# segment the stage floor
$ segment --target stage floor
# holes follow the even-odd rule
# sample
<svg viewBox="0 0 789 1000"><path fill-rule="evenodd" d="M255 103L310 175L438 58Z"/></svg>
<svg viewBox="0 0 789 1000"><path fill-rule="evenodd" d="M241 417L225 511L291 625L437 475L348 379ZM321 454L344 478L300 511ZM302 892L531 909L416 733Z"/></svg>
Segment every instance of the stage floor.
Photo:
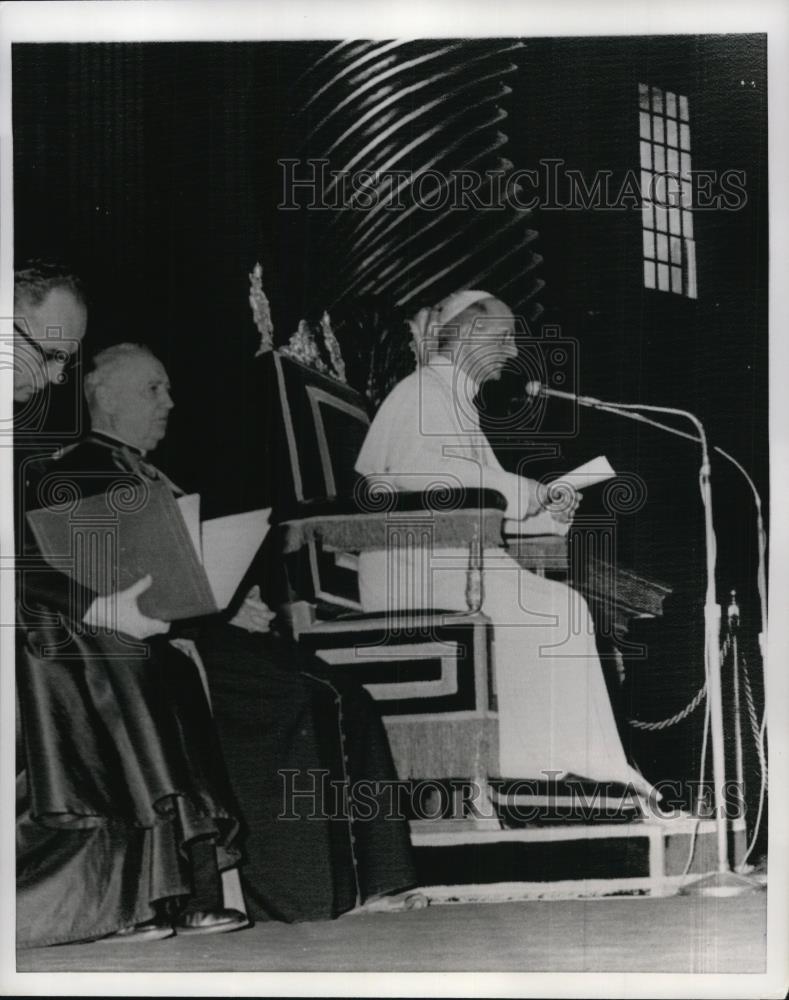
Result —
<svg viewBox="0 0 789 1000"><path fill-rule="evenodd" d="M767 894L763 892L734 898L699 897L639 898L522 902L502 904L441 905L405 912L348 915L336 921L293 925L266 923L229 935L176 938L145 945L71 945L19 952L18 972L93 972L436 971L607 972L690 973L764 972Z"/></svg>

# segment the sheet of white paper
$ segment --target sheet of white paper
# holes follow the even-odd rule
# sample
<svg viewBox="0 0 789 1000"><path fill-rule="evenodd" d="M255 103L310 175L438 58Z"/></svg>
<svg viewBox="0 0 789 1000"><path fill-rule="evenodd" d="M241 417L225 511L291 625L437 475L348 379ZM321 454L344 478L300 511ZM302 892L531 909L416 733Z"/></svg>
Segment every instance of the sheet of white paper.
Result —
<svg viewBox="0 0 789 1000"><path fill-rule="evenodd" d="M586 488L600 483L614 477L616 474L605 456L599 456L562 475L553 480L552 484L565 483L580 491Z"/></svg>
<svg viewBox="0 0 789 1000"><path fill-rule="evenodd" d="M198 557L202 562L201 539L200 512L200 494L191 494L176 498L179 506L190 537Z"/></svg>
<svg viewBox="0 0 789 1000"><path fill-rule="evenodd" d="M610 479L616 474L605 456L599 456L554 479L550 485L566 484L579 491ZM569 523L558 521L545 509L538 514L523 520L505 519L503 526L503 533L508 536L559 535L566 535L570 527Z"/></svg>
<svg viewBox="0 0 789 1000"><path fill-rule="evenodd" d="M206 521L202 524L202 541L203 563L217 606L221 611L228 605L268 531L271 509L261 509Z"/></svg>

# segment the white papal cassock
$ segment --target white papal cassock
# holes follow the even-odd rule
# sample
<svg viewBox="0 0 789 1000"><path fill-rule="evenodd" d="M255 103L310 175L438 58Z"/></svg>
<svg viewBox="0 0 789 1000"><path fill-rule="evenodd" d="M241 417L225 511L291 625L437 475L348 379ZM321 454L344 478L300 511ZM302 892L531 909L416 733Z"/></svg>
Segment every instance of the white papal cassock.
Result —
<svg viewBox="0 0 789 1000"><path fill-rule="evenodd" d="M499 717L499 778L541 778L547 773L571 774L601 781L629 783L647 793L650 785L628 764L616 725L594 641L593 627L585 601L575 590L522 569L501 547L484 549L484 613L493 621L495 642L495 677ZM507 499L507 517L524 517L531 488L527 480L502 469L482 431L473 401L478 386L448 359L439 355L404 379L387 397L373 421L356 463L359 474L383 477L398 490L425 490L433 483L499 490ZM365 611L398 610L414 606L414 594L428 594L429 607L464 611L468 549L435 549L427 564L407 552L373 551L360 556L360 594Z"/></svg>

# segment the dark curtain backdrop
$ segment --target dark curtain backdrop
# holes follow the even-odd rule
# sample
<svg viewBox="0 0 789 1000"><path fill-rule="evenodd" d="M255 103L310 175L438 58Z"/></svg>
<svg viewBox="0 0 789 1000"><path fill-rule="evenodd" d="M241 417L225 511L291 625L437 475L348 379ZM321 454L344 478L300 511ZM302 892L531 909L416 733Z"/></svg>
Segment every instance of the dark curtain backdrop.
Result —
<svg viewBox="0 0 789 1000"><path fill-rule="evenodd" d="M177 406L160 461L186 487L202 490L208 512L237 509L263 500L269 476L261 400L251 357L258 342L247 301L249 269L260 259L279 340L285 340L314 301L314 292L331 266L332 250L315 237L323 224L317 213L277 211L281 182L277 158L296 155L303 142L303 75L331 46L315 43L16 45L13 51L15 238L17 260L31 255L67 257L84 276L93 296L88 337L92 350L122 338L147 341L170 370ZM748 202L736 212L696 212L699 299L695 302L641 288L641 230L631 211L539 210L530 222L539 233L542 321L556 324L579 345L581 391L605 397L685 406L701 415L713 437L751 469L767 499L767 266L766 50L763 38L710 36L702 38L526 40L509 83L506 154L517 167L534 167L547 156L584 171L637 169L637 83L647 82L690 95L694 168L746 170ZM616 540L624 563L676 586L664 621L643 627L650 644L650 661L634 667L628 698L635 713L652 718L679 708L700 684L700 614L702 542L696 454L690 445L584 411L576 438L561 441L561 456L534 469L536 474L606 452L616 468L641 475L649 493L643 511L621 518ZM714 468L722 589L738 587L746 620L756 624L755 549L749 493L732 471L717 461ZM695 754L701 713L684 727L638 748L655 769L672 741ZM493 406L507 407L523 388L505 381ZM594 512L596 499L590 490L584 509Z"/></svg>

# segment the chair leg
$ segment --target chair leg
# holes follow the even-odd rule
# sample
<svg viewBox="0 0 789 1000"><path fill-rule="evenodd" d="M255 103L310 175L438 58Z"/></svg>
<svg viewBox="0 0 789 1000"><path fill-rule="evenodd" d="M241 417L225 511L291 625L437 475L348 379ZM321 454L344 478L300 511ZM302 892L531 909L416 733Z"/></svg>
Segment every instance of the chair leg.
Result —
<svg viewBox="0 0 789 1000"><path fill-rule="evenodd" d="M472 782L472 786L475 790L473 819L475 827L482 829L502 829L503 825L498 815L490 794L490 790L487 778L478 775Z"/></svg>

